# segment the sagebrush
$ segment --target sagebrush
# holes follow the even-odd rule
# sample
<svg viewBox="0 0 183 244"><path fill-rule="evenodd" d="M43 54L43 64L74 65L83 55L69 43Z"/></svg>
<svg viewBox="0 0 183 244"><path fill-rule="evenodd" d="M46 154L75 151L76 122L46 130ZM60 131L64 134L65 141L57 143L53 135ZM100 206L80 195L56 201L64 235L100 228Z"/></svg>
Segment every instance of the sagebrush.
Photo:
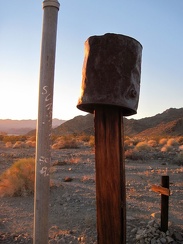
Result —
<svg viewBox="0 0 183 244"><path fill-rule="evenodd" d="M33 158L22 158L24 159L20 159L17 161L8 169L0 176L0 195L1 197L8 196L24 196L32 194L34 191L35 170L35 159Z"/></svg>

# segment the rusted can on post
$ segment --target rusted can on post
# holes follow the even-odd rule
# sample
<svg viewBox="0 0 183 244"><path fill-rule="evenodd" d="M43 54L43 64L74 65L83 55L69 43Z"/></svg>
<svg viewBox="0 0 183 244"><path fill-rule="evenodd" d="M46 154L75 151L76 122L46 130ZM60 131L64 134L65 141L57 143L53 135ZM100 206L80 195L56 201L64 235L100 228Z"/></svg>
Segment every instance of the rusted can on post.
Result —
<svg viewBox="0 0 183 244"><path fill-rule="evenodd" d="M85 54L82 73L82 78L81 93L78 102L77 107L81 110L88 112L93 113L98 105L103 105L116 106L120 107L123 116L126 116L136 114L139 100L140 82L141 68L142 46L140 43L133 38L119 34L109 34L111 33L100 36L91 36L85 43Z"/></svg>
<svg viewBox="0 0 183 244"><path fill-rule="evenodd" d="M94 114L95 136L95 156L96 178L96 194L97 216L97 236L98 244L126 244L126 200L125 177L124 148L123 144L124 140L123 127L123 121L122 116L127 116L135 114L137 110L139 98L141 68L142 46L138 41L130 37L118 34L109 34L101 36L91 36L85 43L85 54L82 72L82 80L81 91L77 106L81 110Z"/></svg>

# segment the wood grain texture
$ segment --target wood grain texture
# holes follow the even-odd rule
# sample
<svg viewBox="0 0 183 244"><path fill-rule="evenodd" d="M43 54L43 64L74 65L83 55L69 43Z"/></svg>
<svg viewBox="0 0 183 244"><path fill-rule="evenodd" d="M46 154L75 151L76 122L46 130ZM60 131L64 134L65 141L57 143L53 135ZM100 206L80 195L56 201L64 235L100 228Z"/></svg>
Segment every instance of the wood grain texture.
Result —
<svg viewBox="0 0 183 244"><path fill-rule="evenodd" d="M162 194L168 196L170 196L170 190L167 188L161 186L153 185L151 187L152 191Z"/></svg>
<svg viewBox="0 0 183 244"><path fill-rule="evenodd" d="M169 203L169 196L163 195L161 195L161 229L164 233L165 232L168 230L168 219ZM162 188L163 187L169 189L169 176L162 176L161 181Z"/></svg>
<svg viewBox="0 0 183 244"><path fill-rule="evenodd" d="M95 111L95 138L96 172L96 190L97 212L97 222L98 240L98 244L122 244L126 243L126 204L125 181L125 168L123 154L123 133L122 129L123 127L122 118L120 110L117 107L104 106L98 107Z"/></svg>

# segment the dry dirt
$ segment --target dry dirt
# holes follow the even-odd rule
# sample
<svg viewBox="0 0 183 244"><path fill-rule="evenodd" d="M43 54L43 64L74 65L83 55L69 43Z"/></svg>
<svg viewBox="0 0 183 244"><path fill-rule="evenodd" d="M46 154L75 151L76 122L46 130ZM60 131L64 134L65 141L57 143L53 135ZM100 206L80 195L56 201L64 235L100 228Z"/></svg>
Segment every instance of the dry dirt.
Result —
<svg viewBox="0 0 183 244"><path fill-rule="evenodd" d="M51 187L50 193L49 236L49 243L84 243L88 244L97 243L96 224L95 185L95 158L94 151L90 148L66 149L52 151L52 162L54 165L52 168L51 180L53 187ZM171 164L164 161L152 159L148 161L132 161L126 160L126 184L127 206L127 243L135 243L134 239L134 235L131 231L136 226L142 225L155 217L159 221L160 205L161 198L159 194L151 191L151 185L155 184L160 185L162 175L169 175L170 179L170 187L171 195L169 199L169 227L183 232L183 167ZM33 196L25 197L8 197L0 198L0 243L13 243L17 240L17 243L32 243L33 221L34 215ZM35 156L35 149L0 149L0 174L19 158ZM68 177L72 179L68 183L63 180Z"/></svg>

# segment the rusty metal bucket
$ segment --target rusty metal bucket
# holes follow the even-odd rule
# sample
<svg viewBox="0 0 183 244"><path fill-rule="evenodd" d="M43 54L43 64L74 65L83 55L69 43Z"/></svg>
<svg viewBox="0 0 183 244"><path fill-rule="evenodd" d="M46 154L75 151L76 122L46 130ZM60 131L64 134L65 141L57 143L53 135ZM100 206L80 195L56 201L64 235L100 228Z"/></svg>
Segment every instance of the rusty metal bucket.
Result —
<svg viewBox="0 0 183 244"><path fill-rule="evenodd" d="M141 67L142 45L136 40L125 35L109 33L101 36L92 36L87 39L85 43L85 54L82 72L82 80L81 91L77 106L77 108L86 112L93 113L97 106L102 106L106 105L111 106L117 106L121 108L122 115L125 116L136 114L138 105L140 88Z"/></svg>

